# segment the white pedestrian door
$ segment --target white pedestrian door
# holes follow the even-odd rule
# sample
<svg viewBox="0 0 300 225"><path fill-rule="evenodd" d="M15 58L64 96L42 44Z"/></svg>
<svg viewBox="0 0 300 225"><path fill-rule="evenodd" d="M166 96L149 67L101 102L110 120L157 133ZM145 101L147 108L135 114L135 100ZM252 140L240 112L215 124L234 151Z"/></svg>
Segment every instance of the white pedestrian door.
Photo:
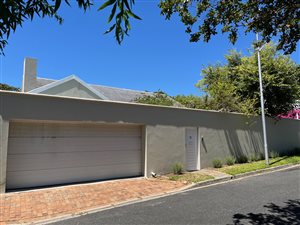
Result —
<svg viewBox="0 0 300 225"><path fill-rule="evenodd" d="M187 128L186 131L186 144L185 142L186 148L186 170L189 171L198 170L198 157L199 159L198 152L198 140L197 136L198 136L197 128Z"/></svg>

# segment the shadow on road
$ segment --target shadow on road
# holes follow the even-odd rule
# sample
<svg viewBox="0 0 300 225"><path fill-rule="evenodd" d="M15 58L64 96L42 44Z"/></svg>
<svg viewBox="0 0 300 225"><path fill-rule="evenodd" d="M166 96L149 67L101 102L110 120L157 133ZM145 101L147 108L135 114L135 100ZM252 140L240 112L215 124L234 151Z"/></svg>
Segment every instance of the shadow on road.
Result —
<svg viewBox="0 0 300 225"><path fill-rule="evenodd" d="M235 225L250 224L259 225L257 224L279 225L285 225L287 224L292 225L296 225L300 224L300 199L296 200L288 200L285 204L284 206L280 206L273 203L263 206L268 209L269 213L249 213L245 215L246 214L235 214L233 217L233 224Z"/></svg>

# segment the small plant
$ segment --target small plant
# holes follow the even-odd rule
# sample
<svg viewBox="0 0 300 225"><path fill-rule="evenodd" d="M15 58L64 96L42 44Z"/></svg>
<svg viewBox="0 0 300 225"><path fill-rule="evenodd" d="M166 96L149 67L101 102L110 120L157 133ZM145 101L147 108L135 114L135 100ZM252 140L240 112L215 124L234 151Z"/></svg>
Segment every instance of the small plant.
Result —
<svg viewBox="0 0 300 225"><path fill-rule="evenodd" d="M264 153L260 153L262 152L258 153L259 160L264 160L265 158Z"/></svg>
<svg viewBox="0 0 300 225"><path fill-rule="evenodd" d="M264 155L261 153L257 153L250 155L250 161L252 162L259 161L264 159Z"/></svg>
<svg viewBox="0 0 300 225"><path fill-rule="evenodd" d="M258 161L257 154L251 154L249 160L250 158L251 163L252 162Z"/></svg>
<svg viewBox="0 0 300 225"><path fill-rule="evenodd" d="M248 156L244 155L240 155L237 159L237 162L240 163L247 163L248 161Z"/></svg>
<svg viewBox="0 0 300 225"><path fill-rule="evenodd" d="M183 170L183 165L180 163L175 163L172 167L173 173L176 174L182 174Z"/></svg>
<svg viewBox="0 0 300 225"><path fill-rule="evenodd" d="M279 157L279 153L274 151L271 151L270 154L271 159L272 158L276 158Z"/></svg>
<svg viewBox="0 0 300 225"><path fill-rule="evenodd" d="M223 165L221 160L217 159L216 159L212 161L213 167L216 168L221 168Z"/></svg>
<svg viewBox="0 0 300 225"><path fill-rule="evenodd" d="M228 166L233 165L234 165L234 164L236 160L234 157L230 156L231 157L227 157L226 156L225 161Z"/></svg>

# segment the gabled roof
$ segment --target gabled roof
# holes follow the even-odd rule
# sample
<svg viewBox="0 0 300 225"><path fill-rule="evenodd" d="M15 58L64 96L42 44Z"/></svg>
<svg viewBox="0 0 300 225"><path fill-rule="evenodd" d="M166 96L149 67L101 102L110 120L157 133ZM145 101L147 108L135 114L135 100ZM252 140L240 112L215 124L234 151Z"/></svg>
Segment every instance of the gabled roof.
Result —
<svg viewBox="0 0 300 225"><path fill-rule="evenodd" d="M89 84L85 84L88 85L99 93L106 97L109 100L113 101L130 102L135 102L136 99L140 97L152 95L154 94L152 92L133 90L129 89L112 87L108 86ZM32 93L40 93L38 92L33 92L34 91L41 88L49 85L50 84L57 82L56 80L38 77L37 78L37 88L31 91Z"/></svg>
<svg viewBox="0 0 300 225"><path fill-rule="evenodd" d="M91 92L95 95L101 99L106 100L108 100L108 98L104 95L98 91L90 85L86 83L76 76L74 75L70 75L72 76L69 76L60 80L50 82L47 84L37 88L30 91L28 92L31 93L46 93L52 89L59 86L71 81L75 82L82 86L86 89Z"/></svg>
<svg viewBox="0 0 300 225"><path fill-rule="evenodd" d="M114 101L129 102L135 102L135 100L141 97L146 96L150 96L154 94L152 92L140 91L122 88L118 88L100 85L91 85L91 86L104 95L110 100Z"/></svg>

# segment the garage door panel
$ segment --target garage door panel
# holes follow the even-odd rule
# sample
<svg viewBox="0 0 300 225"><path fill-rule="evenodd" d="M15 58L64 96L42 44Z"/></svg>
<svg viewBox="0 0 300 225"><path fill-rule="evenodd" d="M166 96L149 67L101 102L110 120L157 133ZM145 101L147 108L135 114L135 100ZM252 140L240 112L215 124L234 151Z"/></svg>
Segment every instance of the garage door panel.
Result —
<svg viewBox="0 0 300 225"><path fill-rule="evenodd" d="M130 125L85 124L55 123L19 122L10 122L7 163L7 188L11 189L51 185L96 180L125 177L140 176L142 173L142 154L141 127Z"/></svg>
<svg viewBox="0 0 300 225"><path fill-rule="evenodd" d="M87 137L69 138L31 138L27 137L23 138L10 138L9 145L9 150L8 155L17 154L47 153L56 152L67 152L98 151L113 151L126 150L141 151L141 139L136 137L118 137L112 136L114 137L85 138Z"/></svg>
<svg viewBox="0 0 300 225"><path fill-rule="evenodd" d="M107 151L105 152L84 152L62 153L52 153L36 154L14 155L8 155L9 162L7 169L8 172L12 171L33 170L41 170L57 168L85 167L102 165L104 166L114 164L112 165L118 166L118 164L133 164L140 161L142 156L140 151Z"/></svg>
<svg viewBox="0 0 300 225"><path fill-rule="evenodd" d="M50 124L52 123L46 123L42 124L38 123L19 122L12 125L9 129L10 137L94 137L117 136L141 136L140 127L135 126L119 125L107 125L103 124L99 125L89 124L72 124L56 123Z"/></svg>
<svg viewBox="0 0 300 225"><path fill-rule="evenodd" d="M141 167L141 163L135 163L137 164L123 165L121 164L117 167L113 165L109 166L103 166L80 168L70 168L56 169L41 171L30 171L12 172L8 172L7 183L7 189L13 189L17 187L27 188L32 186L33 182L35 185L35 187L41 186L65 184L81 182L102 180L109 179L127 177L132 177L142 175L142 173L137 174L137 172Z"/></svg>

